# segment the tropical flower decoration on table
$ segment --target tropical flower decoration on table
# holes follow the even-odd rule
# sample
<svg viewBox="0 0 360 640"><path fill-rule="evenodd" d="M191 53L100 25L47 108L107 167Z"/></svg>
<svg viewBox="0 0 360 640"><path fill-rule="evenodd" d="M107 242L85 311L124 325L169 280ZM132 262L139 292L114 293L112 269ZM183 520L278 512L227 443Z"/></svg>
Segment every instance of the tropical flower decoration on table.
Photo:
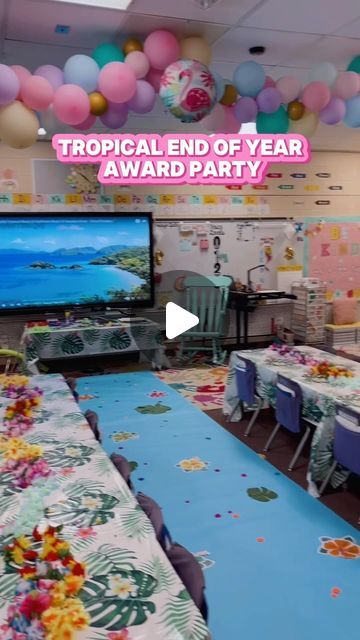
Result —
<svg viewBox="0 0 360 640"><path fill-rule="evenodd" d="M310 376L314 379L324 380L328 381L335 380L341 378L353 378L354 376L353 372L348 368L330 363L326 361L320 361L312 366L310 370Z"/></svg>
<svg viewBox="0 0 360 640"><path fill-rule="evenodd" d="M16 538L4 548L5 561L18 575L14 601L8 606L6 623L0 627L2 640L74 640L76 632L87 628L90 620L78 595L85 581L86 566L75 559L71 552L69 543L60 537L62 527L47 526L43 531L38 528L34 529L31 536L23 536Z"/></svg>
<svg viewBox="0 0 360 640"><path fill-rule="evenodd" d="M277 354L281 358L283 358L290 362L295 364L307 366L316 364L316 360L295 347L289 346L285 344L273 343L268 349L269 352Z"/></svg>
<svg viewBox="0 0 360 640"><path fill-rule="evenodd" d="M5 438L1 435L0 440L0 452L4 459L4 463L0 469L0 473L11 473L13 486L19 488L25 489L41 478L47 478L53 474L47 462L43 457L43 447L28 443L21 438Z"/></svg>

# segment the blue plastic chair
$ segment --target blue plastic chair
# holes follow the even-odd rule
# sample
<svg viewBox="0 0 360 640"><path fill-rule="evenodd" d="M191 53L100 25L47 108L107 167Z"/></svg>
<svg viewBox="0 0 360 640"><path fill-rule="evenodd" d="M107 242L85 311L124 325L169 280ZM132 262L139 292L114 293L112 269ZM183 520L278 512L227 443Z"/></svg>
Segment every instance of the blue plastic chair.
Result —
<svg viewBox="0 0 360 640"><path fill-rule="evenodd" d="M300 434L303 430L303 421L307 425L303 436L290 463L288 470L292 471L302 451L311 432L310 421L301 418L302 396L302 392L300 386L295 382L278 374L276 388L276 399L275 412L277 423L268 440L264 448L264 452L268 451L281 426L285 427L286 429L295 434Z"/></svg>
<svg viewBox="0 0 360 640"><path fill-rule="evenodd" d="M335 470L338 464L340 464L351 472L360 475L360 413L341 405L337 405L336 410L334 438L334 449L333 451L334 461L327 475L322 483L319 491L320 495L323 493Z"/></svg>
<svg viewBox="0 0 360 640"><path fill-rule="evenodd" d="M264 399L257 394L256 387L256 366L252 361L242 356L238 356L235 372L238 397L238 402L234 408L228 419L230 422L240 406L242 417L244 414L244 406L245 404L250 407L256 406L245 432L244 436L248 437L264 405Z"/></svg>
<svg viewBox="0 0 360 640"><path fill-rule="evenodd" d="M193 328L183 334L180 339L180 347L179 358L186 352L194 354L200 351L212 351L212 356L213 363L219 364L225 361L226 351L221 349L221 339L224 333L224 324L226 315L229 290L232 283L232 278L225 276L192 276L184 279L184 284L186 295L186 300L185 305L187 310L199 318L199 323ZM200 346L198 342L206 339L211 340L211 346L201 343Z"/></svg>
<svg viewBox="0 0 360 640"><path fill-rule="evenodd" d="M205 581L202 569L198 561L191 552L181 545L177 543L172 543L170 547L166 552L168 558L174 569L180 578L194 603L200 611L205 621L208 622L208 607L205 595Z"/></svg>

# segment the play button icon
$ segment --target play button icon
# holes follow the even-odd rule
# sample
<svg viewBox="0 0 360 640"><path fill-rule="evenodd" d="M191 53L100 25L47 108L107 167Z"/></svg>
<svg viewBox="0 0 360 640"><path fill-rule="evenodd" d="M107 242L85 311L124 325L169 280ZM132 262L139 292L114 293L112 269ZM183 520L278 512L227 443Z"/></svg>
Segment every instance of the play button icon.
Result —
<svg viewBox="0 0 360 640"><path fill-rule="evenodd" d="M173 339L192 328L196 326L199 322L199 318L175 303L170 302L166 304L166 335L167 339Z"/></svg>

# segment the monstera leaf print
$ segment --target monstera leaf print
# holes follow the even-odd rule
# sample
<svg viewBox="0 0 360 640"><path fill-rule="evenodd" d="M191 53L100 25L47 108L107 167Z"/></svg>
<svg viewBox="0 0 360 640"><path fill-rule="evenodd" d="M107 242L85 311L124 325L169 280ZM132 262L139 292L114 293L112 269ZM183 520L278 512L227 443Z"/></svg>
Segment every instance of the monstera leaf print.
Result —
<svg viewBox="0 0 360 640"><path fill-rule="evenodd" d="M116 498L107 494L85 493L80 497L69 497L65 503L59 503L45 510L45 516L58 525L68 525L72 524L82 528L105 524L109 521L114 518L114 509L119 502Z"/></svg>
<svg viewBox="0 0 360 640"><path fill-rule="evenodd" d="M35 417L36 415L36 422L41 424L45 422L48 422L50 418L54 415L54 413L45 409L40 409L40 410L36 412Z"/></svg>
<svg viewBox="0 0 360 640"><path fill-rule="evenodd" d="M84 350L84 345L83 341L80 336L76 333L70 333L65 336L60 336L55 340L52 352L52 356L60 356L64 354L69 355L76 355L80 353Z"/></svg>
<svg viewBox="0 0 360 640"><path fill-rule="evenodd" d="M111 331L105 332L101 339L101 346L102 350L107 351L118 351L127 349L131 344L131 338L125 330L118 329Z"/></svg>
<svg viewBox="0 0 360 640"><path fill-rule="evenodd" d="M100 336L100 330L96 329L87 329L83 331L83 336L84 342L90 345L94 344L99 340Z"/></svg>
<svg viewBox="0 0 360 640"><path fill-rule="evenodd" d="M73 423L73 425L79 424L83 424L84 422L84 417L81 413L77 412L72 412L74 413L68 413L63 416L64 421L66 422Z"/></svg>
<svg viewBox="0 0 360 640"><path fill-rule="evenodd" d="M199 611L191 599L187 591L183 590L176 596L171 597L165 607L162 621L168 633L168 638L188 638L192 640L207 640L210 636L202 617Z"/></svg>
<svg viewBox="0 0 360 640"><path fill-rule="evenodd" d="M153 528L151 523L140 506L137 504L130 512L124 513L119 516L121 520L122 528L125 534L128 536L139 540L149 535L153 534Z"/></svg>
<svg viewBox="0 0 360 640"><path fill-rule="evenodd" d="M135 554L131 551L112 546L111 544L103 544L95 551L84 557L84 561L86 564L88 575L94 575L105 574L120 571L131 571L135 568L131 561L135 559Z"/></svg>
<svg viewBox="0 0 360 640"><path fill-rule="evenodd" d="M275 492L264 487L259 487L261 488L249 488L247 491L248 496L251 498L260 502L268 502L270 501L278 498L278 496Z"/></svg>
<svg viewBox="0 0 360 640"><path fill-rule="evenodd" d="M154 594L156 586L156 580L151 576L136 570L131 571L118 571L105 575L97 575L86 581L79 595L91 619L90 626L114 631L118 631L126 627L144 624L147 618L156 611L155 605L149 598Z"/></svg>
<svg viewBox="0 0 360 640"><path fill-rule="evenodd" d="M90 462L91 458L95 451L95 449L84 445L74 444L66 444L68 445L62 444L55 449L44 453L44 457L50 466L59 467L68 467L81 466Z"/></svg>
<svg viewBox="0 0 360 640"><path fill-rule="evenodd" d="M0 473L0 515L4 514L8 511L13 511L14 507L16 507L16 500L14 500L14 496L19 493L21 493L22 489L15 487L11 484L12 478L11 474L5 473Z"/></svg>
<svg viewBox="0 0 360 640"><path fill-rule="evenodd" d="M50 344L51 340L51 332L43 332L41 333L35 333L31 334L29 345L27 348L27 352L30 348L34 351L35 355L41 355L41 349L46 346Z"/></svg>
<svg viewBox="0 0 360 640"><path fill-rule="evenodd" d="M160 557L156 556L149 562L141 567L142 571L154 577L157 581L157 585L155 591L157 594L164 590L169 591L176 581L176 575L173 570L168 567Z"/></svg>
<svg viewBox="0 0 360 640"><path fill-rule="evenodd" d="M153 405L145 405L136 407L136 411L142 414L151 414L155 415L165 413L171 410L171 407L164 405L160 402L157 403Z"/></svg>

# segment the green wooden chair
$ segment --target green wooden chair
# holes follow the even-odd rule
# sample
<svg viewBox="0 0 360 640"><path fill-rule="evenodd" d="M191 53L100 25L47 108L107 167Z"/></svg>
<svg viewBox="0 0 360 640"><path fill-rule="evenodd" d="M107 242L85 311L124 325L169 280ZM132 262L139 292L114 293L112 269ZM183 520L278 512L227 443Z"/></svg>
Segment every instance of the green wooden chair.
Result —
<svg viewBox="0 0 360 640"><path fill-rule="evenodd" d="M224 325L230 286L233 280L227 276L192 276L184 279L186 298L185 306L188 311L199 317L199 324L183 334L180 339L180 358L186 353L194 355L200 351L212 351L212 360L214 364L219 364L224 362L226 355L226 351L222 349L221 342L224 332Z"/></svg>

